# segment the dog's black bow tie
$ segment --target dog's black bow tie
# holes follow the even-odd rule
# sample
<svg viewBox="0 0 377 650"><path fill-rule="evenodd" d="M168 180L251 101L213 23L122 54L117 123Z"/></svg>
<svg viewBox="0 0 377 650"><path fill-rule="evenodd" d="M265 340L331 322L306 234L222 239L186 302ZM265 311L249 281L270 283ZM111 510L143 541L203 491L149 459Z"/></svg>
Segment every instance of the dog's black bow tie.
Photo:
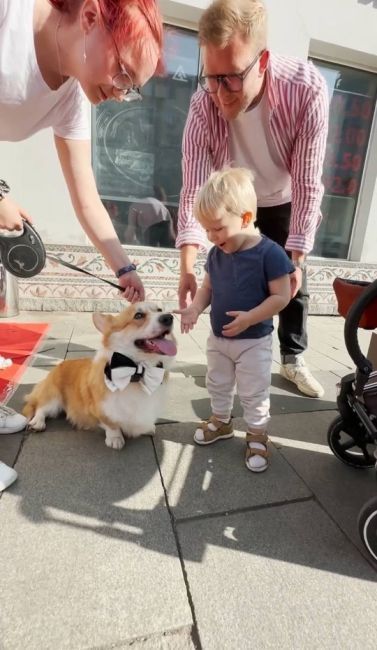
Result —
<svg viewBox="0 0 377 650"><path fill-rule="evenodd" d="M162 383L164 372L163 366L160 362L157 367L150 366L144 363L137 363L133 360L125 355L115 352L112 356L110 363L107 363L104 370L105 376L105 382L108 388L112 391L123 389L131 382L141 382L143 388L150 394Z"/></svg>
<svg viewBox="0 0 377 650"><path fill-rule="evenodd" d="M134 374L131 377L130 381L135 382L140 381L144 373L144 367L143 365L138 373L138 369L141 364L137 364L130 358L120 353L116 352L112 355L110 363L107 363L105 367L105 375L111 382L112 378L112 370L117 368L124 367L134 368L135 370Z"/></svg>

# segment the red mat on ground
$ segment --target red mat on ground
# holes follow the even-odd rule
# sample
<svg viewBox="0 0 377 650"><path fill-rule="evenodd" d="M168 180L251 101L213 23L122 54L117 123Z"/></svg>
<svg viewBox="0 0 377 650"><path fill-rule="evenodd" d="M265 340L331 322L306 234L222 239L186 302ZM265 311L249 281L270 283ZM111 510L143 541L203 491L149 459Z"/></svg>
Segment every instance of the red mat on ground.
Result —
<svg viewBox="0 0 377 650"><path fill-rule="evenodd" d="M46 333L49 327L48 323L0 323L0 355L4 357L12 360L13 364L9 367L0 370L0 403L4 404L10 397L14 391L23 373L26 369L31 357L39 343Z"/></svg>

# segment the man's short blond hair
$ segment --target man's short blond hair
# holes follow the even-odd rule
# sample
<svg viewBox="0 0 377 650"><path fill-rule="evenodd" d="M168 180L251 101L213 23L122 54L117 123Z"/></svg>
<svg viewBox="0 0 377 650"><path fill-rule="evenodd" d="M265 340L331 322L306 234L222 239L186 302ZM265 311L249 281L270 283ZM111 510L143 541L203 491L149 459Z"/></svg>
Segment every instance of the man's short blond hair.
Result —
<svg viewBox="0 0 377 650"><path fill-rule="evenodd" d="M245 168L232 168L228 167L219 171L213 172L199 191L195 200L193 209L194 215L198 221L219 218L225 215L239 217L248 212L252 213L255 220L257 205L257 200L253 182L254 180L251 171Z"/></svg>
<svg viewBox="0 0 377 650"><path fill-rule="evenodd" d="M210 44L222 48L226 47L235 35L238 34L246 41L252 41L256 53L266 47L267 39L267 18L265 6L263 0L214 0L204 12L201 17L199 23L199 41L200 45L205 45Z"/></svg>

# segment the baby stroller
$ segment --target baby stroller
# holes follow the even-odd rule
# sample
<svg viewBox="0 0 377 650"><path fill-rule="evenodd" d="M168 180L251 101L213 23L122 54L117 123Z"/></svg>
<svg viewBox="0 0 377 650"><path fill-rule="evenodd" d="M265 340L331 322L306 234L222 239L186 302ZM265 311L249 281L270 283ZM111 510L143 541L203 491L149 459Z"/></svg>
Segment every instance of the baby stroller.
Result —
<svg viewBox="0 0 377 650"><path fill-rule="evenodd" d="M337 403L339 414L328 429L328 444L334 455L343 462L356 468L366 468L377 467L377 371L373 371L372 363L363 355L358 342L358 328L373 329L377 328L377 280L371 283L338 279L334 280L334 288L338 301L339 313L346 317L344 332L345 342L348 352L356 367L356 371L343 377L338 385ZM373 558L377 561L377 496L366 503L360 512L358 520L359 533L364 544Z"/></svg>

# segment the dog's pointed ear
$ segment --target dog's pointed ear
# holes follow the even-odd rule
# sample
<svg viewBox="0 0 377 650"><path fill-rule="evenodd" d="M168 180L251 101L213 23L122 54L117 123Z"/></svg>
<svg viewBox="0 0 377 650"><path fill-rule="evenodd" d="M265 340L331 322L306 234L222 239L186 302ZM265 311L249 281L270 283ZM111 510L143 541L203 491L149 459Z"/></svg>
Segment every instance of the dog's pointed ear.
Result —
<svg viewBox="0 0 377 650"><path fill-rule="evenodd" d="M107 328L107 327L112 319L112 316L108 314L104 314L100 312L94 312L92 315L93 322L96 328L102 333L104 333Z"/></svg>

